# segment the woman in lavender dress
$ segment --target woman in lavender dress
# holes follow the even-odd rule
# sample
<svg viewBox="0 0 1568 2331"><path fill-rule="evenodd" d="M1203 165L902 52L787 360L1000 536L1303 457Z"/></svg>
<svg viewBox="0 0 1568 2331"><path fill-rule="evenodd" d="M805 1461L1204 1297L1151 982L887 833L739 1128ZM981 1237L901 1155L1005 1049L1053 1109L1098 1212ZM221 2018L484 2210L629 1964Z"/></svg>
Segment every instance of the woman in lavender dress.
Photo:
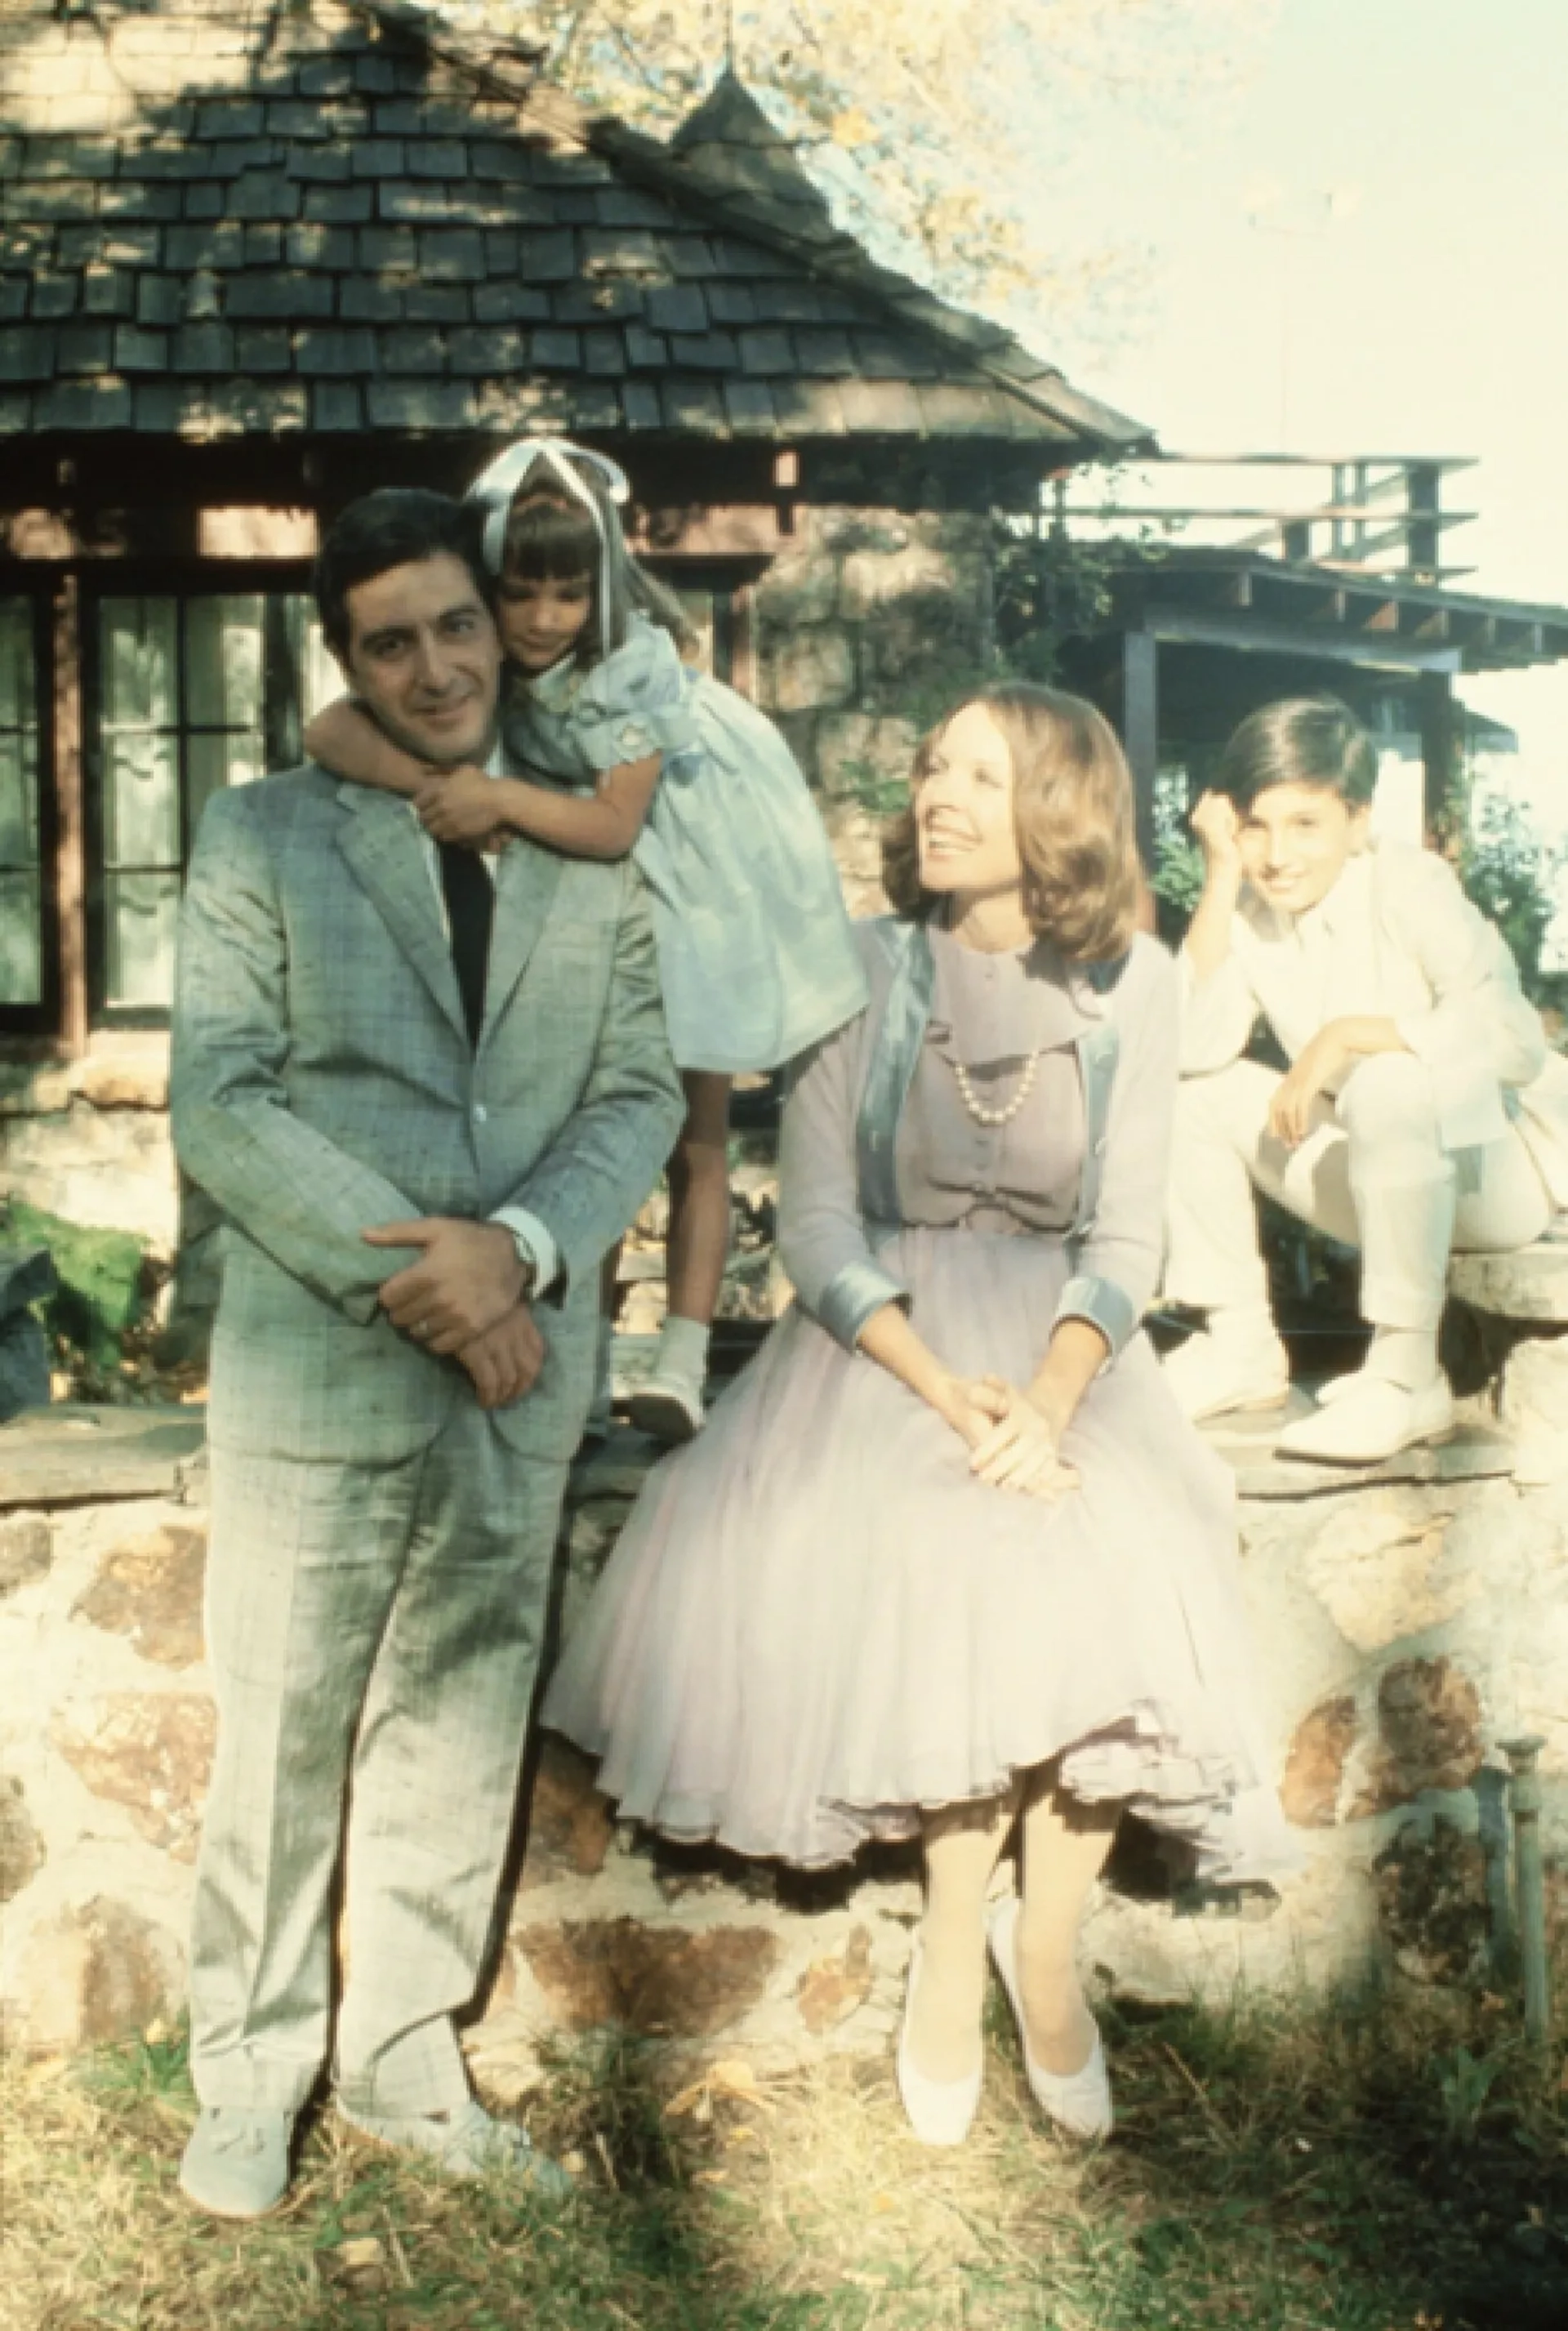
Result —
<svg viewBox="0 0 1568 2331"><path fill-rule="evenodd" d="M1252 1705L1230 1477L1178 1411L1138 1324L1158 1271L1177 1048L1175 967L1134 925L1138 886L1128 777L1115 736L1090 706L1054 691L1010 686L963 704L922 753L910 815L888 849L893 918L860 927L872 996L867 1012L806 1057L785 1112L779 1240L799 1299L694 1446L654 1473L553 1679L545 1720L603 1758L601 1787L662 1832L812 1866L846 1860L870 1837L920 1834L927 1884L898 2053L899 2089L917 2132L933 2144L962 2139L980 2094L987 1892L1010 1832L1020 1830L1021 1890L992 1912L989 1940L1022 2028L1031 2087L1050 2117L1079 2135L1103 2135L1112 2117L1104 2057L1076 1972L1078 1929L1123 1808L1190 1841L1210 1876L1263 1878L1293 1860Z"/></svg>

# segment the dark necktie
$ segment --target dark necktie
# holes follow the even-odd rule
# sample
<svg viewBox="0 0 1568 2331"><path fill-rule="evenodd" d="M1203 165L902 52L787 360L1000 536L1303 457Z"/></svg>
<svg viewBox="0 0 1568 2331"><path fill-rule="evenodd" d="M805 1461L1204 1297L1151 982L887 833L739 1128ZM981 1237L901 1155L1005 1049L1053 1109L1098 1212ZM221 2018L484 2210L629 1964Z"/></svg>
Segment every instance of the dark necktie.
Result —
<svg viewBox="0 0 1568 2331"><path fill-rule="evenodd" d="M477 1047L483 1019L488 957L494 908L494 882L477 852L460 844L438 843L442 884L446 907L453 963L471 1044Z"/></svg>

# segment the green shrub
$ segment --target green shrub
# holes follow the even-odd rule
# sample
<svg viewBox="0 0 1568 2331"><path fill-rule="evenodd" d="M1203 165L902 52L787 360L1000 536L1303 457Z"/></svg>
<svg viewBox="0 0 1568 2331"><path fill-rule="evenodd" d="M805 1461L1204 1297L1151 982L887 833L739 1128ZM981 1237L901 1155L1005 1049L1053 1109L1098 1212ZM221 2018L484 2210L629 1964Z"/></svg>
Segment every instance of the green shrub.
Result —
<svg viewBox="0 0 1568 2331"><path fill-rule="evenodd" d="M16 1249L47 1246L61 1282L59 1291L39 1308L55 1345L64 1344L102 1370L118 1360L123 1337L142 1318L147 1303L144 1265L149 1242L125 1232L81 1226L13 1198L0 1209L0 1244Z"/></svg>

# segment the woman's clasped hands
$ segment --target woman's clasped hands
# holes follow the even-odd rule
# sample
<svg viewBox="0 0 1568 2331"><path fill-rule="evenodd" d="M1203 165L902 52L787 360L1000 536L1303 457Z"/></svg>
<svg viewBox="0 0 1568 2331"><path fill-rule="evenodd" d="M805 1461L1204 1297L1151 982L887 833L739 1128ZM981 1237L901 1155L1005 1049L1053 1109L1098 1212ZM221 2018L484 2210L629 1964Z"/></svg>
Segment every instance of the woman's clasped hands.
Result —
<svg viewBox="0 0 1568 2331"><path fill-rule="evenodd" d="M1076 1469L1060 1459L1056 1432L1047 1417L1023 1390L993 1375L976 1379L955 1381L948 1419L970 1446L970 1471L980 1479L1004 1489L1051 1500L1079 1486Z"/></svg>

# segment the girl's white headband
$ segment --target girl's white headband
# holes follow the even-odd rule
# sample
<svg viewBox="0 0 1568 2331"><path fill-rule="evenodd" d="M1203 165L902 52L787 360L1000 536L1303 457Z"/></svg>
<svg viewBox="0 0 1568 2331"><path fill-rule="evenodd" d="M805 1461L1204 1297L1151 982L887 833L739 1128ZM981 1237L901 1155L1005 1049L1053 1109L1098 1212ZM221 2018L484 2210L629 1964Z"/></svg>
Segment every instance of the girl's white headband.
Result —
<svg viewBox="0 0 1568 2331"><path fill-rule="evenodd" d="M624 472L611 457L562 439L530 437L509 447L481 472L469 490L469 497L487 506L482 552L490 573L501 575L508 520L516 493L537 464L544 464L571 496L589 509L601 544L601 567L598 609L601 624L607 619L611 604L612 545L601 508L575 466L580 462L594 471L613 506L628 502L632 490Z"/></svg>

